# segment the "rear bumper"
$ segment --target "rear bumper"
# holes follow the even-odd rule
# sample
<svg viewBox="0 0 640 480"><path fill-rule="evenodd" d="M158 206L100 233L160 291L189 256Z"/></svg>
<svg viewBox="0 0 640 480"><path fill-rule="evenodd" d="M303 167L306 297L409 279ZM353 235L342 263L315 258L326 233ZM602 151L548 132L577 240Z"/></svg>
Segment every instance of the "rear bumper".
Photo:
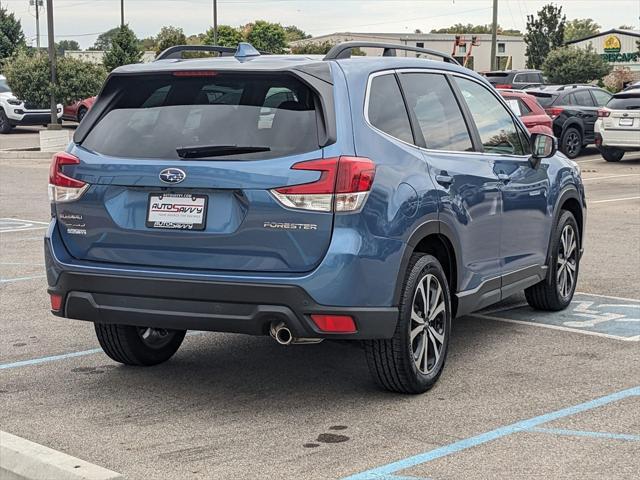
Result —
<svg viewBox="0 0 640 480"><path fill-rule="evenodd" d="M398 316L398 308L382 306L330 306L317 303L303 286L279 281L274 277L271 282L235 281L168 277L159 273L133 274L125 270L103 269L104 273L74 267L58 259L54 253L50 230L45 241L45 258L50 294L62 295L63 301L61 311L53 312L57 316L100 323L117 324L187 330L197 330L266 335L272 322L284 321L296 338L369 339L391 338L395 330ZM348 334L325 333L319 330L309 316L315 313L349 315L354 318L357 332ZM57 248L55 254L63 254Z"/></svg>

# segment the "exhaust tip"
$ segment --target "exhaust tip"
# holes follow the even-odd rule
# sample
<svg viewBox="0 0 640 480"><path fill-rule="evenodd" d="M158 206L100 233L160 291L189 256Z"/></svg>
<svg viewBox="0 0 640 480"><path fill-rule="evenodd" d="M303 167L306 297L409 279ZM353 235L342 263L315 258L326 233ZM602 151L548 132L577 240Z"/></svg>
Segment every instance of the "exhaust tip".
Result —
<svg viewBox="0 0 640 480"><path fill-rule="evenodd" d="M282 345L289 345L292 341L293 339L291 331L285 326L284 326L277 329L275 337L277 342L281 344Z"/></svg>

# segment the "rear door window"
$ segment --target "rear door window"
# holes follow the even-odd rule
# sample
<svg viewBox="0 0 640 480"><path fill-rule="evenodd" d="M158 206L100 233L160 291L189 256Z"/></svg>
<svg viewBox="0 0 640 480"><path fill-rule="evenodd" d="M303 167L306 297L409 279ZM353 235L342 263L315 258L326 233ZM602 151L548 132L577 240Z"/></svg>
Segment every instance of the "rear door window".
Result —
<svg viewBox="0 0 640 480"><path fill-rule="evenodd" d="M392 74L387 74L374 77L371 82L368 107L368 119L371 125L388 134L407 143L413 143L414 140L408 115L396 77Z"/></svg>
<svg viewBox="0 0 640 480"><path fill-rule="evenodd" d="M523 142L521 134L507 108L485 87L471 80L459 77L454 77L470 110L478 130L485 153L512 155L524 155L528 153L528 145Z"/></svg>
<svg viewBox="0 0 640 480"><path fill-rule="evenodd" d="M425 141L427 148L436 150L457 151L472 151L474 147L462 113L452 90L445 76L440 74L416 73L407 73L400 76L409 109L414 113Z"/></svg>
<svg viewBox="0 0 640 480"><path fill-rule="evenodd" d="M591 107L595 106L593 99L588 90L582 90L577 92L573 93L574 100L576 105L587 107Z"/></svg>
<svg viewBox="0 0 640 480"><path fill-rule="evenodd" d="M183 151L198 152L190 158L228 157L235 160L265 159L313 151L319 148L314 92L299 80L289 74L252 75L232 73L218 73L209 76L177 77L170 74L153 76L147 79L131 78L121 80L123 94L111 105L109 110L88 134L82 143L83 147L101 154L115 157L177 159L184 155Z"/></svg>

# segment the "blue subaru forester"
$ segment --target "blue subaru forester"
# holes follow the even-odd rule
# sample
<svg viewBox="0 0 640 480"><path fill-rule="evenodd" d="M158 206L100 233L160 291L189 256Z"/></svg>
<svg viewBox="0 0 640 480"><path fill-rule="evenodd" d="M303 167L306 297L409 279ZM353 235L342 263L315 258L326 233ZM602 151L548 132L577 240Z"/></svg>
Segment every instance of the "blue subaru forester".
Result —
<svg viewBox="0 0 640 480"><path fill-rule="evenodd" d="M50 173L51 224L44 243L52 310L55 315L93 322L101 347L113 360L129 365L153 365L166 361L177 351L188 329L273 336L280 344L313 343L328 339L362 340L370 370L382 388L416 394L430 389L443 371L453 318L481 309L522 290L533 308L556 311L569 305L576 287L585 225L585 196L578 166L558 153L555 138L530 134L487 81L446 55L415 47L351 42L335 46L325 57L261 55L247 43L234 50L210 46L220 57L181 59L183 51L201 47L172 47L151 64L123 66L111 73L94 106L77 129L68 150L54 156ZM350 57L355 47L381 48L382 57Z"/></svg>

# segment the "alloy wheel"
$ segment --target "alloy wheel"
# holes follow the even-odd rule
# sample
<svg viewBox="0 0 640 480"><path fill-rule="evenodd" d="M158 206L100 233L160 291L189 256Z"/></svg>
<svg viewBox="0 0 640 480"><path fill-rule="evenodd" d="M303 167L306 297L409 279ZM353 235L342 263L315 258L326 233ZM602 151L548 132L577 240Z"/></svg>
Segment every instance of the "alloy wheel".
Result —
<svg viewBox="0 0 640 480"><path fill-rule="evenodd" d="M572 225L565 225L562 231L558 249L556 278L557 276L557 285L560 295L564 298L568 297L573 291L576 282L577 258L577 244L575 231Z"/></svg>
<svg viewBox="0 0 640 480"><path fill-rule="evenodd" d="M568 155L576 155L581 147L581 143L579 135L574 132L570 132L567 136L565 140L565 147Z"/></svg>
<svg viewBox="0 0 640 480"><path fill-rule="evenodd" d="M410 339L414 362L418 370L424 374L430 374L437 365L441 355L445 341L446 307L444 293L438 278L432 274L427 274L418 283L412 304L410 328Z"/></svg>

